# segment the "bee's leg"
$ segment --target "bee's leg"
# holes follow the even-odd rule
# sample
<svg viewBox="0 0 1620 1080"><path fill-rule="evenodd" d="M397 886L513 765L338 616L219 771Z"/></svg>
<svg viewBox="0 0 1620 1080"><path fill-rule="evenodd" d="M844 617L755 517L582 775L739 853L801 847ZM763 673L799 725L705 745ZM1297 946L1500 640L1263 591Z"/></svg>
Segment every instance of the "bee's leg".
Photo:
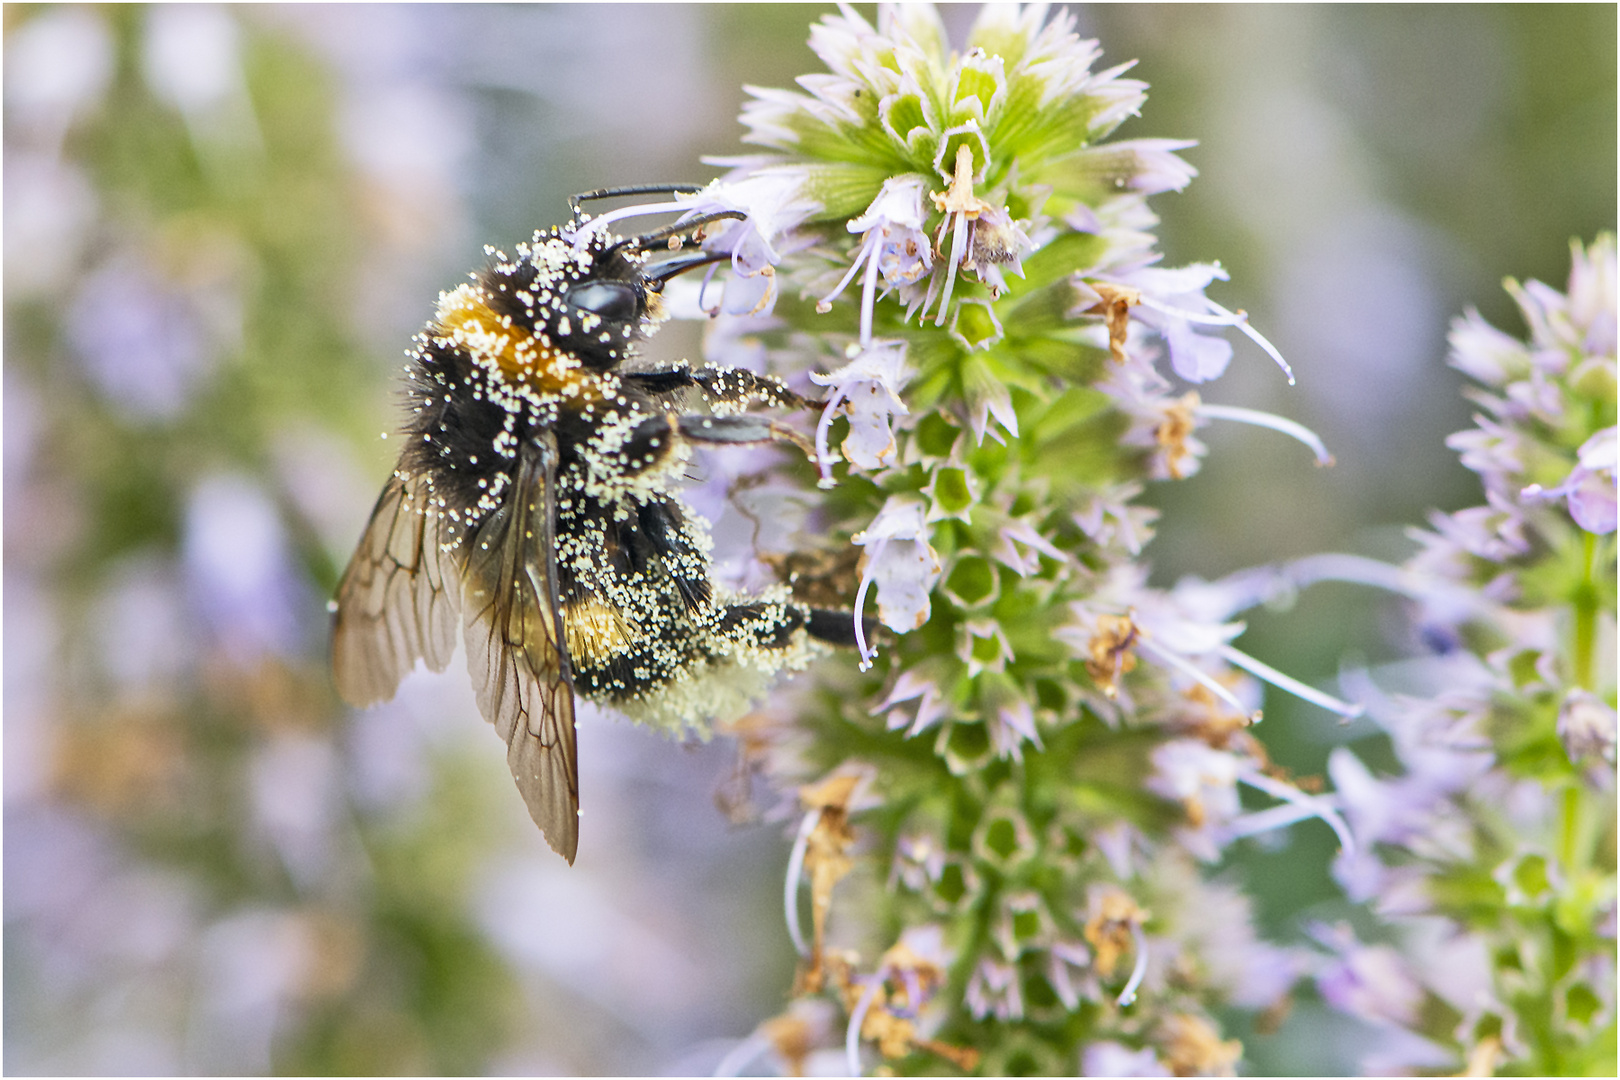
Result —
<svg viewBox="0 0 1620 1080"><path fill-rule="evenodd" d="M692 372L693 380L708 400L732 404L747 404L751 399L776 407L794 409L820 408L824 403L818 400L809 399L795 392L779 379L740 368L706 367Z"/></svg>
<svg viewBox="0 0 1620 1080"><path fill-rule="evenodd" d="M814 445L791 427L766 417L752 414L724 416L682 415L672 412L649 417L638 424L617 448L615 470L623 474L634 475L655 467L667 460L679 441L716 444L749 444L771 442L787 442L798 447L814 459Z"/></svg>
<svg viewBox="0 0 1620 1080"><path fill-rule="evenodd" d="M858 645L854 624L854 615L850 612L809 607L805 621L805 628L810 637L833 645L854 648ZM876 635L878 623L869 619L863 619L863 628L866 639L870 642Z"/></svg>
<svg viewBox="0 0 1620 1080"><path fill-rule="evenodd" d="M625 381L631 382L653 393L666 394L693 387L697 385L689 366L682 364L676 367L659 371L617 371L618 377Z"/></svg>
<svg viewBox="0 0 1620 1080"><path fill-rule="evenodd" d="M748 637L755 646L763 648L781 648L788 644L794 631L802 628L812 638L832 645L853 648L857 646L853 614L849 612L809 607L794 603L785 606L783 619L771 617L772 606L758 603L745 603L727 607L721 623L721 633L728 637ZM868 641L872 640L878 629L874 620L863 620L863 630Z"/></svg>
<svg viewBox="0 0 1620 1080"><path fill-rule="evenodd" d="M820 408L823 403L800 395L778 379L739 368L706 367L694 370L687 364L663 371L649 372L621 372L619 377L635 382L654 393L668 393L683 389L696 388L711 402L745 406L753 401L781 408Z"/></svg>
<svg viewBox="0 0 1620 1080"><path fill-rule="evenodd" d="M722 444L743 444L769 442L787 442L803 450L809 458L815 459L815 447L806 437L787 425L763 416L750 414L725 416L685 415L678 417L678 429L681 436L692 442Z"/></svg>
<svg viewBox="0 0 1620 1080"><path fill-rule="evenodd" d="M568 201L577 216L579 209L579 204L588 201L634 195L658 194L694 193L703 190L704 184L673 184L662 183L622 186L597 189L571 196Z"/></svg>

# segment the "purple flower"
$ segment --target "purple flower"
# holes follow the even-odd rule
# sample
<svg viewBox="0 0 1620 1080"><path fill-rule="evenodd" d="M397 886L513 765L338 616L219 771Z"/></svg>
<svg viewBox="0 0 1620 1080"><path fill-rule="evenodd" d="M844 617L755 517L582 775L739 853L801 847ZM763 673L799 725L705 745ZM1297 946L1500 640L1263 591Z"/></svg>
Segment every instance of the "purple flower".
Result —
<svg viewBox="0 0 1620 1080"><path fill-rule="evenodd" d="M1408 969L1400 953L1388 945L1365 946L1356 941L1348 927L1342 925L1335 927L1316 927L1317 939L1337 953L1337 959L1317 975L1317 985L1324 998L1335 1007L1371 1022L1409 1026L1415 1021L1424 995L1423 988Z"/></svg>
<svg viewBox="0 0 1620 1080"><path fill-rule="evenodd" d="M873 713L888 710L885 723L889 731L906 728L906 737L912 737L937 724L947 715L948 710L934 682L910 670L901 672L893 688Z"/></svg>
<svg viewBox="0 0 1620 1080"><path fill-rule="evenodd" d="M1617 524L1616 472L1617 458L1616 427L1612 426L1595 433L1579 448L1576 465L1564 483L1553 489L1543 489L1535 483L1521 491L1521 497L1533 500L1567 499L1568 509L1576 524L1588 532L1601 535L1616 531Z"/></svg>
<svg viewBox="0 0 1620 1080"><path fill-rule="evenodd" d="M1100 185L1116 190L1120 187L1147 195L1183 190L1198 171L1174 153L1198 145L1195 141L1158 138L1145 139L1113 141L1088 147L1073 155L1071 167L1078 173L1092 177Z"/></svg>
<svg viewBox="0 0 1620 1080"><path fill-rule="evenodd" d="M1093 834L1092 839L1098 850L1105 858L1109 867L1118 878L1127 879L1135 875L1144 856L1147 845L1146 839L1136 827L1121 819L1116 819L1099 829Z"/></svg>
<svg viewBox="0 0 1620 1080"><path fill-rule="evenodd" d="M1508 286L1538 346L1531 355L1541 366L1556 373L1563 370L1571 351L1613 358L1616 346L1616 254L1613 234L1604 234L1583 251L1579 242L1572 244L1572 267L1566 295L1534 279L1522 285L1511 281Z"/></svg>
<svg viewBox="0 0 1620 1080"><path fill-rule="evenodd" d="M1092 954L1086 946L1078 941L1057 940L1047 948L1046 979L1066 1010L1074 1011L1083 999L1099 1002L1103 996L1100 985L1091 970Z"/></svg>
<svg viewBox="0 0 1620 1080"><path fill-rule="evenodd" d="M828 433L833 419L840 411L849 416L849 431L842 445L844 455L854 466L870 471L893 465L897 449L890 422L892 416L908 414L900 393L910 374L905 362L906 344L899 341L878 341L860 349L845 366L826 376L811 372L810 380L831 390L817 427L816 450L824 484L831 479L832 456L828 447Z"/></svg>
<svg viewBox="0 0 1620 1080"><path fill-rule="evenodd" d="M869 666L875 651L867 646L862 616L867 591L874 582L878 587L879 620L891 630L904 634L925 624L931 611L929 595L942 570L938 555L928 541L929 532L922 503L892 495L869 527L852 538L853 543L867 547L866 564L855 602L855 630L864 668Z"/></svg>
<svg viewBox="0 0 1620 1080"><path fill-rule="evenodd" d="M1249 899L1239 887L1216 881L1195 885L1191 881L1174 891L1178 908L1164 912L1167 922L1175 925L1180 955L1198 964L1208 982L1224 988L1231 1003L1244 1008L1263 1009L1278 1003L1307 969L1312 958L1303 951L1280 948L1265 941L1256 934ZM1178 961L1175 957L1165 959L1165 966L1174 968Z"/></svg>
<svg viewBox="0 0 1620 1080"><path fill-rule="evenodd" d="M87 278L68 310L67 339L99 390L116 409L138 420L169 421L181 414L213 370L222 341L211 339L199 299L166 285L155 271L137 261L117 258Z"/></svg>
<svg viewBox="0 0 1620 1080"><path fill-rule="evenodd" d="M1068 562L1068 555L1045 539L1033 523L1026 520L1015 520L1007 523L1000 532L1001 542L994 553L996 560L1012 569L1023 578L1040 572L1040 556L1044 555L1060 563Z"/></svg>
<svg viewBox="0 0 1620 1080"><path fill-rule="evenodd" d="M1022 761L1022 744L1027 741L1039 749L1043 748L1035 722L1033 711L1028 702L1020 700L1008 705L999 707L989 722L991 744L999 757Z"/></svg>
<svg viewBox="0 0 1620 1080"><path fill-rule="evenodd" d="M966 1003L974 1018L981 1020L991 1016L1003 1021L1021 1020L1024 1014L1018 967L986 957L980 960L970 978L966 992Z"/></svg>
<svg viewBox="0 0 1620 1080"><path fill-rule="evenodd" d="M1073 315L1103 315L1109 328L1110 344L1116 360L1123 362L1128 318L1133 318L1157 332L1165 340L1174 372L1190 382L1204 382L1222 375L1232 356L1232 347L1225 339L1198 333L1193 326L1235 326L1264 349L1294 383L1292 370L1275 347L1250 326L1244 313L1234 313L1204 296L1204 291L1213 280L1227 280L1227 273L1216 264L1196 264L1177 269L1144 267L1113 276L1083 271L1073 277L1078 300Z"/></svg>
<svg viewBox="0 0 1620 1080"><path fill-rule="evenodd" d="M1434 544L1421 533L1415 534L1420 542L1435 549L1434 556L1442 556L1444 545L1451 545L1470 555L1492 562L1505 562L1530 550L1530 545L1524 534L1522 508L1503 495L1486 490L1487 505L1467 508L1452 514L1432 513L1429 521L1444 544ZM1464 568L1453 576L1465 577L1468 571Z"/></svg>
<svg viewBox="0 0 1620 1080"><path fill-rule="evenodd" d="M928 185L926 178L914 173L889 178L864 214L847 224L848 231L861 234L862 241L849 270L835 288L817 304L817 310L825 312L864 266L860 341L864 345L870 342L877 274L881 274L890 289L912 285L929 273L933 266L932 244L923 227L926 215L922 200Z"/></svg>
<svg viewBox="0 0 1620 1080"><path fill-rule="evenodd" d="M968 425L974 434L976 443L981 444L988 433L1004 446L1007 442L989 423L992 418L1015 439L1018 434L1018 419L1006 385L999 381L982 362L969 362L963 369L964 392ZM962 306L970 304L983 307L994 335L998 338L1001 334L1000 323L991 306L976 300L962 301ZM958 334L953 323L952 333L969 348L984 347L986 342L968 343Z"/></svg>
<svg viewBox="0 0 1620 1080"><path fill-rule="evenodd" d="M1021 224L1013 220L1003 207L991 207L982 211L971 224L971 237L963 265L991 288L992 298L998 297L1006 288L1003 270L1023 278L1022 258L1034 250L1035 245Z"/></svg>
<svg viewBox="0 0 1620 1080"><path fill-rule="evenodd" d="M1451 349L1450 364L1485 385L1499 388L1513 380L1527 375L1530 363L1526 348L1523 344L1484 320L1475 309L1469 308L1463 317L1454 320L1448 337Z"/></svg>
<svg viewBox="0 0 1620 1080"><path fill-rule="evenodd" d="M1583 251L1578 243L1572 244L1572 267L1568 283L1568 311L1573 326L1581 330L1578 347L1585 355L1615 357L1617 344L1616 289L1617 280L1614 238L1612 234L1606 234L1593 243L1588 250Z"/></svg>
<svg viewBox="0 0 1620 1080"><path fill-rule="evenodd" d="M1198 858L1209 862L1219 857L1224 829L1242 810L1236 785L1242 770L1238 757L1228 752L1216 750L1196 739L1174 739L1161 744L1152 751L1153 772L1146 782L1147 789L1169 800L1181 803L1186 813L1188 828L1181 830L1181 842Z"/></svg>
<svg viewBox="0 0 1620 1080"><path fill-rule="evenodd" d="M298 612L303 598L281 519L273 501L255 484L239 476L219 474L204 478L193 491L187 508L183 563L193 597L218 636L217 641L232 659L246 664L267 652L291 654L299 641Z"/></svg>
<svg viewBox="0 0 1620 1080"><path fill-rule="evenodd" d="M1142 485L1134 481L1097 492L1074 517L1075 524L1101 548L1117 542L1131 557L1140 554L1142 547L1153 535L1152 523L1157 519L1158 511L1152 508L1136 505L1134 500L1142 492Z"/></svg>
<svg viewBox="0 0 1620 1080"><path fill-rule="evenodd" d="M740 220L723 220L706 227L702 245L705 251L730 254L734 275L727 285L720 310L732 315L768 315L775 304L774 268L796 242L790 239L791 231L813 211L814 205L804 194L804 172L790 167L777 166L756 169L741 179L715 181L696 194L674 196L688 218L728 210L742 212L747 216Z"/></svg>
<svg viewBox="0 0 1620 1080"><path fill-rule="evenodd" d="M938 243L943 251L945 234L953 237L945 264L946 274L935 322L936 327L945 325L954 286L956 272L959 266L967 267L977 220L994 207L974 194L974 156L970 145L964 141L958 145L957 155L945 193L930 193L937 210L945 215ZM931 282L928 294L921 304L919 316L925 315L934 295L934 282ZM944 132L940 144L943 149L951 135L968 130L971 124Z"/></svg>
<svg viewBox="0 0 1620 1080"><path fill-rule="evenodd" d="M1285 827L1310 817L1317 817L1336 831L1345 852L1356 849L1355 839L1329 799L1309 796L1292 785L1263 773L1261 761L1247 754L1215 749L1199 739L1174 739L1158 745L1151 754L1155 770L1145 784L1150 791L1183 804L1189 825L1177 834L1185 847L1197 857L1208 862L1218 857L1222 847L1233 839ZM1278 806L1243 814L1236 786L1239 782L1281 801Z"/></svg>
<svg viewBox="0 0 1620 1080"><path fill-rule="evenodd" d="M1595 757L1613 764L1616 757L1617 711L1588 690L1576 689L1569 692L1559 710L1556 731L1572 762L1579 762L1582 758Z"/></svg>
<svg viewBox="0 0 1620 1080"><path fill-rule="evenodd" d="M1448 436L1446 445L1459 453L1463 465L1481 476L1487 488L1500 489L1506 487L1506 479L1523 471L1523 438L1514 426L1497 422L1486 416L1478 416L1476 427Z"/></svg>
<svg viewBox="0 0 1620 1080"><path fill-rule="evenodd" d="M1194 434L1201 422L1195 407L1196 395L1169 396L1170 384L1157 373L1147 361L1132 358L1112 370L1098 385L1099 389L1110 396L1119 410L1131 419L1131 424L1121 438L1121 445L1147 448L1154 452L1148 463L1148 475L1154 479L1184 479L1196 474L1208 449Z"/></svg>

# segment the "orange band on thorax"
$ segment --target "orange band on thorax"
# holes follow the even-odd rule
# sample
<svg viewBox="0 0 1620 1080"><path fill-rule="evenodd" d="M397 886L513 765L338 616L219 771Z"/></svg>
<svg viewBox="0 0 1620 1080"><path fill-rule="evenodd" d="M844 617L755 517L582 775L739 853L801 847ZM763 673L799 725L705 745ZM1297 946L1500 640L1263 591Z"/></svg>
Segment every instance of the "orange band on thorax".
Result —
<svg viewBox="0 0 1620 1080"><path fill-rule="evenodd" d="M575 357L543 340L520 322L496 314L488 305L481 288L469 283L441 295L436 318L439 337L468 352L481 367L494 367L508 382L525 385L543 393L592 401L601 399L600 379Z"/></svg>

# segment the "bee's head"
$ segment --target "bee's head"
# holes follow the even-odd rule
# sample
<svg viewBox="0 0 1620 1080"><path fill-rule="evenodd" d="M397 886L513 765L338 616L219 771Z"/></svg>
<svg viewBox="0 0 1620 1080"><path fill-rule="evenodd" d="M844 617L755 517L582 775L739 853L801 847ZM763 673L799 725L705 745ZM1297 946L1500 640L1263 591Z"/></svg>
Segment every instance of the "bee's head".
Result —
<svg viewBox="0 0 1620 1080"><path fill-rule="evenodd" d="M496 261L484 277L493 314L519 320L556 349L567 352L591 369L610 370L629 356L635 343L645 338L665 315L659 296L666 281L682 272L729 258L729 254L695 250L655 260L653 255L679 249L683 239L715 219L742 217L738 212L727 212L703 217L626 239L599 228L586 230L578 219L567 227L536 234L533 243L518 246L519 258L512 260L491 249Z"/></svg>
<svg viewBox="0 0 1620 1080"><path fill-rule="evenodd" d="M729 259L729 253L695 250L652 261L657 253L680 250L684 240L715 220L741 218L743 214L731 211L707 215L625 239L599 230L590 235L584 248L590 259L589 267L566 284L561 293L560 315L554 328L554 339L591 367L608 369L624 359L630 344L645 337L666 315L659 297L666 281L689 270Z"/></svg>
<svg viewBox="0 0 1620 1080"><path fill-rule="evenodd" d="M614 236L594 236L561 276L548 316L546 330L554 344L578 357L586 366L604 371L626 358L634 342L645 338L661 315L657 308L656 290L645 276L641 252L625 249Z"/></svg>

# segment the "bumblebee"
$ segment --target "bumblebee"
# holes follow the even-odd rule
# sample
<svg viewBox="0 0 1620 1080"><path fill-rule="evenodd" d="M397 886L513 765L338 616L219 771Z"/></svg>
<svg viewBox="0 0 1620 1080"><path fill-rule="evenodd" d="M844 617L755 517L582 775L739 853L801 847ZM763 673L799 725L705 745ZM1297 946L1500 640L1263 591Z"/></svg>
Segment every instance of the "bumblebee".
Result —
<svg viewBox="0 0 1620 1080"><path fill-rule="evenodd" d="M568 225L538 232L512 256L490 248L488 266L439 299L435 316L417 337L406 370L405 446L336 591L332 655L337 690L355 707L388 700L418 660L443 671L462 638L479 707L508 745L508 764L531 814L550 846L572 864L577 849L579 805L574 696L604 703L635 720L677 732L741 714L780 671L799 669L830 644L852 644L852 615L797 603L784 585L753 595L732 594L713 581L707 525L683 503L678 488L695 444L806 443L792 427L745 409L752 404L798 409L815 405L774 379L736 368L637 368L637 347L664 316L660 292L670 278L727 256L698 250L679 254L681 242L717 220L744 217L729 210L626 239L593 224L578 204L584 199L675 188L610 189L576 197ZM693 397L708 402L708 412L689 409Z"/></svg>

